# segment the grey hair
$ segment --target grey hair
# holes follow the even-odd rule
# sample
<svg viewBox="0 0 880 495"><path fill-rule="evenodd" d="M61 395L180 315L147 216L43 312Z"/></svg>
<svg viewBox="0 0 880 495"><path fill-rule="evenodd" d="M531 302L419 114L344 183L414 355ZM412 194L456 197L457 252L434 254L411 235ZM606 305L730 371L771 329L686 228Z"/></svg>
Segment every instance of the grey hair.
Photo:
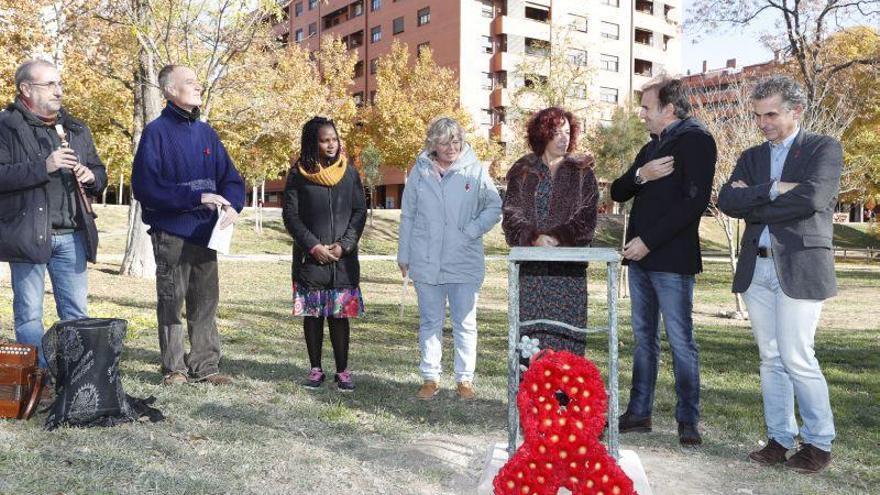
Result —
<svg viewBox="0 0 880 495"><path fill-rule="evenodd" d="M662 75L643 86L642 91L644 92L656 90L660 109L664 108L667 104L672 104L676 118L681 119L685 119L689 117L691 113L692 107L690 103L686 86L681 79L672 78L666 75Z"/></svg>
<svg viewBox="0 0 880 495"><path fill-rule="evenodd" d="M431 122L428 128L424 146L424 151L432 152L436 150L438 144L448 142L457 138L464 143L465 132L461 125L454 119L447 117L439 117Z"/></svg>
<svg viewBox="0 0 880 495"><path fill-rule="evenodd" d="M24 62L16 69L14 77L15 88L17 92L21 92L21 84L31 82L33 79L33 69L39 67L48 67L57 69L57 66L50 62L40 59L32 59Z"/></svg>
<svg viewBox="0 0 880 495"><path fill-rule="evenodd" d="M157 78L158 80L158 85L163 94L167 99L168 93L166 89L171 83L171 76L176 69L183 66L174 64L170 64L165 66L160 70Z"/></svg>
<svg viewBox="0 0 880 495"><path fill-rule="evenodd" d="M769 98L775 95L780 96L785 107L790 110L794 107L799 106L805 108L807 104L807 99L803 87L793 79L787 76L780 75L776 75L767 78L759 82L753 89L751 95L751 100L759 100Z"/></svg>

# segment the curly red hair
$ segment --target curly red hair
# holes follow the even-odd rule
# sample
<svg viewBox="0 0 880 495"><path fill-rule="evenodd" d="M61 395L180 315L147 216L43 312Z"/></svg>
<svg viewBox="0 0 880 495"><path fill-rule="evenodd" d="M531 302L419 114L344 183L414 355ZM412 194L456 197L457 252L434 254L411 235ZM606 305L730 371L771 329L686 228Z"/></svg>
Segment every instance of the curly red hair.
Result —
<svg viewBox="0 0 880 495"><path fill-rule="evenodd" d="M530 147L536 155L542 155L544 152L548 143L553 139L555 132L563 123L563 119L567 120L570 127L570 139L567 150L570 153L576 149L581 128L580 124L574 114L559 107L549 107L535 113L530 119L527 125L527 139Z"/></svg>

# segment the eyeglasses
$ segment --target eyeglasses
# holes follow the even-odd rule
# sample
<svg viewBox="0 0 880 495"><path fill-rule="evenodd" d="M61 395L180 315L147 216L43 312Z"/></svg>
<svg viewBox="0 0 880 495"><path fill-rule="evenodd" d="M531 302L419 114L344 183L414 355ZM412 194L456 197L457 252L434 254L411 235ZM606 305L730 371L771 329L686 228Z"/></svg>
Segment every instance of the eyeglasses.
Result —
<svg viewBox="0 0 880 495"><path fill-rule="evenodd" d="M52 91L59 89L63 89L64 86L62 82L58 81L49 81L51 82L40 83L28 82L27 84L31 86L35 86L44 87Z"/></svg>

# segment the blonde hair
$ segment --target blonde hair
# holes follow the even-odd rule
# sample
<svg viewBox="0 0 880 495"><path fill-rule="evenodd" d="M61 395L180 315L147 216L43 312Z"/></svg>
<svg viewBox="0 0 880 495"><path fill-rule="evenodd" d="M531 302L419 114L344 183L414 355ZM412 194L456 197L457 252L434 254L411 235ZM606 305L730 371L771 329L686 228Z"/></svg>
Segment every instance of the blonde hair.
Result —
<svg viewBox="0 0 880 495"><path fill-rule="evenodd" d="M454 119L449 117L439 117L431 122L428 128L424 145L424 151L430 153L436 151L437 145L441 143L445 143L457 138L464 143L465 132L461 125Z"/></svg>

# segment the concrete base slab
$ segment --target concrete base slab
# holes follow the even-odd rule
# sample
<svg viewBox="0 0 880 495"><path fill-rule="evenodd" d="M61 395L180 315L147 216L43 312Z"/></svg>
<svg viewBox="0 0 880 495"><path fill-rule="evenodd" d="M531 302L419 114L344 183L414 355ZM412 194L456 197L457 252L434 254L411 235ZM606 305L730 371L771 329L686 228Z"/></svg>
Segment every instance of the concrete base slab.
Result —
<svg viewBox="0 0 880 495"><path fill-rule="evenodd" d="M496 443L487 451L485 466L478 485L477 495L493 495L493 481L498 472L508 459L507 443ZM639 495L653 495L645 470L637 454L630 450L621 450L618 464L633 482L635 489ZM558 495L566 495L571 493L566 489L561 488Z"/></svg>

